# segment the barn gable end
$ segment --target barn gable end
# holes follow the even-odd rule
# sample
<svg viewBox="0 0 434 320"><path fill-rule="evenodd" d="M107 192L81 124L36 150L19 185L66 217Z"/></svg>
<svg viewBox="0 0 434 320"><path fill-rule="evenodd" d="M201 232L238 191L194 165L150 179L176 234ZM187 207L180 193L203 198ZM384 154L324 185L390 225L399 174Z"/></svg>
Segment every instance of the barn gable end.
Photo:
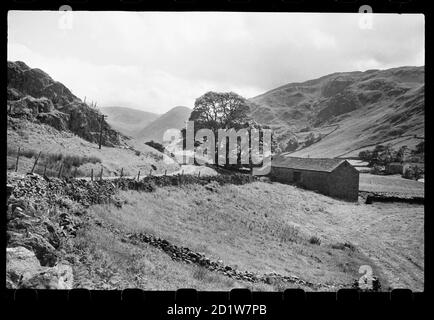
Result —
<svg viewBox="0 0 434 320"><path fill-rule="evenodd" d="M359 173L349 162L345 161L331 172L328 177L329 195L335 197L351 201L358 201L359 181Z"/></svg>

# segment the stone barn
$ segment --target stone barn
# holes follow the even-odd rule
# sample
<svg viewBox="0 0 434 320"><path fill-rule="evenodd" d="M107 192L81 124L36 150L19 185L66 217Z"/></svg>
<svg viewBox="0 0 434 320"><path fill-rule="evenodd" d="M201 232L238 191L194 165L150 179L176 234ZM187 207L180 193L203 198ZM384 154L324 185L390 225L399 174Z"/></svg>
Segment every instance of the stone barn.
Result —
<svg viewBox="0 0 434 320"><path fill-rule="evenodd" d="M289 183L330 196L350 201L357 201L359 188L359 173L349 162L344 159L318 158L301 158L281 156L274 159L272 159L270 177L274 180L286 183Z"/></svg>
<svg viewBox="0 0 434 320"><path fill-rule="evenodd" d="M400 162L393 162L386 165L385 168L386 173L391 174L403 174L403 164Z"/></svg>

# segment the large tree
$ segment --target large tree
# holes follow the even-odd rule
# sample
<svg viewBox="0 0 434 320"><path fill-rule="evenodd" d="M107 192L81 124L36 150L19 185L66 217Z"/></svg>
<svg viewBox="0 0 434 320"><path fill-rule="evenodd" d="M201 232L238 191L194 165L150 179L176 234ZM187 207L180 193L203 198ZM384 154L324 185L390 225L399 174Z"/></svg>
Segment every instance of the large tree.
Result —
<svg viewBox="0 0 434 320"><path fill-rule="evenodd" d="M233 129L239 132L240 129L247 129L250 142L252 139L252 129L266 129L250 119L249 114L251 102L234 92L220 93L210 91L196 99L194 108L190 116L189 121L194 121L194 134L201 129L210 129L214 134L216 140L215 163L218 163L218 153L219 145L225 141L217 141L219 129L229 130ZM231 154L241 152L241 143L239 138L237 150L229 150L229 145L226 145L226 159ZM263 148L263 140L261 135L258 142ZM229 161L224 162L228 165ZM183 134L185 138L185 130ZM251 146L249 145L249 151Z"/></svg>
<svg viewBox="0 0 434 320"><path fill-rule="evenodd" d="M249 105L247 100L234 92L220 93L210 91L196 99L194 108L190 116L190 121L194 121L197 129L204 128L208 128L213 130L233 128L237 129L245 127L248 120Z"/></svg>

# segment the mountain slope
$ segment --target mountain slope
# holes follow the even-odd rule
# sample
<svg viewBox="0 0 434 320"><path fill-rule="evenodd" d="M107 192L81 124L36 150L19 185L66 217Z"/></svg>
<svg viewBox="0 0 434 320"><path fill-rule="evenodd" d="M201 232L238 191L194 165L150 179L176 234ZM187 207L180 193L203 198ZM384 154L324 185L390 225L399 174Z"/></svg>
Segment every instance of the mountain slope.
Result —
<svg viewBox="0 0 434 320"><path fill-rule="evenodd" d="M295 151L288 147L288 141L297 141L299 145L294 155L299 156L326 157L349 156L368 146L387 142L399 144L403 141L410 147L420 141L424 134L424 67L402 67L385 70L370 70L363 72L354 72L336 73L301 83L291 83L250 99L255 104L251 109L251 116L260 123L267 124L273 128L282 151Z"/></svg>
<svg viewBox="0 0 434 320"><path fill-rule="evenodd" d="M45 123L61 131L70 131L84 139L91 142L98 143L99 137L101 114L98 110L89 106L71 93L71 91L61 83L52 79L48 74L41 70L36 68L31 68L21 61L13 62L8 61L7 106L8 116L15 118L20 118L29 120L38 123ZM109 146L120 145L120 138L118 132L110 128L106 121L102 122L103 129L102 144Z"/></svg>
<svg viewBox="0 0 434 320"><path fill-rule="evenodd" d="M101 110L104 114L108 116L106 121L116 130L126 135L130 136L134 136L143 128L153 121L157 119L160 115L153 113L130 108L114 106L108 107L102 107Z"/></svg>
<svg viewBox="0 0 434 320"><path fill-rule="evenodd" d="M173 108L166 113L162 115L154 121L145 127L136 135L137 139L149 141L152 140L159 142L162 142L164 133L166 130L174 128L175 129L181 129L185 127L185 123L188 119L191 113L191 109L182 106L178 106Z"/></svg>

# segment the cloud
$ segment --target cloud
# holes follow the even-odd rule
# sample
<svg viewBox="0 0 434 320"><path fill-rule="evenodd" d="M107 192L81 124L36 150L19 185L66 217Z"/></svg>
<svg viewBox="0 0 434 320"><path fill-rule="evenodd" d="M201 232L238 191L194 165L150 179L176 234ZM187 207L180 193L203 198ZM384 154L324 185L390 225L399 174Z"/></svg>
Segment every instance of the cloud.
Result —
<svg viewBox="0 0 434 320"><path fill-rule="evenodd" d="M192 13L168 12L73 12L73 29L63 30L58 28L59 12L35 12L11 11L8 16L8 60L22 60L31 66L43 69L55 79L64 83L78 96L97 101L101 105L122 105L162 113L177 105L193 106L195 98L209 90L222 91L234 91L246 97L251 97L289 82L307 80L334 72L386 68L404 65L424 65L424 17L420 15L374 15L373 30L364 30L359 27L360 14L297 14L275 13L234 13L196 12Z"/></svg>

